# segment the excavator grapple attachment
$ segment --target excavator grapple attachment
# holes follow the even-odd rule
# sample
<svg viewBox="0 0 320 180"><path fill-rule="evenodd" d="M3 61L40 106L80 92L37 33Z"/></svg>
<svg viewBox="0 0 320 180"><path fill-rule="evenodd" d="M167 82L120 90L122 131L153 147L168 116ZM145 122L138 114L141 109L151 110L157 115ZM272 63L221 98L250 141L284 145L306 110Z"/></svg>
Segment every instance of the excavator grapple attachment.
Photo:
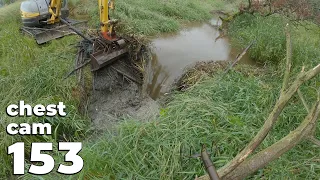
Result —
<svg viewBox="0 0 320 180"><path fill-rule="evenodd" d="M95 52L91 54L90 53L91 61L91 70L94 71L98 70L108 65L121 58L125 57L128 53L127 49L125 47L126 44L124 40L123 39L119 39L121 40L115 41L113 45L109 45L109 47ZM111 52L110 50L111 48Z"/></svg>
<svg viewBox="0 0 320 180"><path fill-rule="evenodd" d="M91 57L91 61L92 71L95 71L100 69L105 66L110 64L115 61L123 57L127 54L127 50L125 49L121 49L116 51L115 51L111 53L107 53L103 51L100 51L90 55Z"/></svg>

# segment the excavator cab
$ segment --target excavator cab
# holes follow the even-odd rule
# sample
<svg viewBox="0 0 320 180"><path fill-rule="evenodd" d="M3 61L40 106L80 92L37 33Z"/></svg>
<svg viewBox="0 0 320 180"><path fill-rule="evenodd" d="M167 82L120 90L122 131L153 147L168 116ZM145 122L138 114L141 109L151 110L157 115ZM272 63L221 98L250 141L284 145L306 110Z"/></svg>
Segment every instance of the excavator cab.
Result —
<svg viewBox="0 0 320 180"><path fill-rule="evenodd" d="M51 0L28 0L21 3L20 9L22 21L23 26L30 27L42 27L49 24L55 24L50 22L52 15L50 11L51 3L55 0L49 1ZM59 13L61 18L67 18L69 15L69 8L68 10L67 0L60 1L61 5L61 6L60 10L56 9L53 11L60 11ZM55 3L56 4L60 2Z"/></svg>

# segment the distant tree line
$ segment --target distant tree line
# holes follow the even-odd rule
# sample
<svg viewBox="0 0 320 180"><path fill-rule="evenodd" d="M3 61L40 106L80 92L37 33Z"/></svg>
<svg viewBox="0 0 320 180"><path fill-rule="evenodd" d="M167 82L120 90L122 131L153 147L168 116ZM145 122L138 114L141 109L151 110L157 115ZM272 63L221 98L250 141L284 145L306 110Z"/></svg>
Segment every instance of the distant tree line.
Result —
<svg viewBox="0 0 320 180"><path fill-rule="evenodd" d="M290 18L290 19L301 20L310 20L318 24L320 24L320 1L318 0L248 0L246 4L241 4L239 10L240 8L240 12L259 13L266 16L271 15L276 13L284 15Z"/></svg>

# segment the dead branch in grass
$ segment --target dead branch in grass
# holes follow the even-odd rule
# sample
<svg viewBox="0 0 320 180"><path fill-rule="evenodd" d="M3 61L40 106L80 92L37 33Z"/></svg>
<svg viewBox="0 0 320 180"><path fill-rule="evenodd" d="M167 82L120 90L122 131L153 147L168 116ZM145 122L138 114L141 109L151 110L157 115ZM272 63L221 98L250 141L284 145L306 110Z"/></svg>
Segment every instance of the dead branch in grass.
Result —
<svg viewBox="0 0 320 180"><path fill-rule="evenodd" d="M282 86L281 93L282 95L287 88L288 88L288 84L290 76L292 61L292 47L291 36L289 30L289 24L287 24L286 27L286 37L287 41L286 46L287 51L286 58L286 70L284 74L283 84Z"/></svg>
<svg viewBox="0 0 320 180"><path fill-rule="evenodd" d="M316 139L314 136L310 136L309 139L311 142L312 142L316 145L320 147L320 140Z"/></svg>
<svg viewBox="0 0 320 180"><path fill-rule="evenodd" d="M294 82L289 87L289 82L291 67L291 40L287 25L287 51L286 70L285 70L283 83L279 98L264 124L256 135L251 141L234 159L218 170L218 173L221 179L241 179L261 168L262 168L270 162L278 158L284 153L292 148L311 133L316 125L320 110L320 102L319 97L317 102L309 113L305 119L295 131L293 131L284 138L264 150L261 151L249 159L247 159L250 154L253 153L266 137L273 126L276 123L279 116L289 101L298 90L303 83L313 78L320 73L320 64L306 72L302 71L296 78ZM199 178L200 179L209 179L207 175ZM311 138L313 142L319 143L314 138ZM304 98L301 98L302 101Z"/></svg>
<svg viewBox="0 0 320 180"><path fill-rule="evenodd" d="M252 42L244 49L242 53L237 56L237 57L229 67L225 70L224 75L230 71L242 58L247 52L255 42L254 40L253 42Z"/></svg>
<svg viewBox="0 0 320 180"><path fill-rule="evenodd" d="M224 177L223 179L234 179L232 180L242 179L262 168L272 161L278 158L283 154L301 142L304 138L308 136L314 126L316 121L319 117L320 109L320 101L318 100L308 115L300 125L300 126L293 131L291 131L288 135L272 145L256 154L242 163L233 171Z"/></svg>
<svg viewBox="0 0 320 180"><path fill-rule="evenodd" d="M305 108L308 113L310 112L309 107L301 91L300 90L299 88L297 92L298 92L298 95Z"/></svg>
<svg viewBox="0 0 320 180"><path fill-rule="evenodd" d="M202 146L201 154L201 158L208 173L210 178L210 180L220 180L220 179L214 166L212 162L206 149L205 145Z"/></svg>

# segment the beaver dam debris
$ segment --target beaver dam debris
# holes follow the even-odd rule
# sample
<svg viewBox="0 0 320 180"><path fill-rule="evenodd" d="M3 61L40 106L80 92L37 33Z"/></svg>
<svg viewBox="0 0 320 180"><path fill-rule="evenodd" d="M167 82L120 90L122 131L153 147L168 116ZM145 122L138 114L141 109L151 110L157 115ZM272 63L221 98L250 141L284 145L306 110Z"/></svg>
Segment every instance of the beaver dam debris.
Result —
<svg viewBox="0 0 320 180"><path fill-rule="evenodd" d="M89 114L94 120L95 124L99 125L99 127L103 127L107 125L105 120L107 119L107 122L112 124L118 121L119 117L129 116L139 120L145 121L153 119L158 113L159 108L156 102L154 101L144 93L143 82L144 82L143 73L139 67L143 66L140 60L145 58L144 46L138 50L130 50L130 48L134 48L134 46L130 46L128 52L128 56L122 58L108 66L98 71L94 72L94 77L93 81L94 89L89 105Z"/></svg>
<svg viewBox="0 0 320 180"><path fill-rule="evenodd" d="M120 47L117 45L105 43L99 38L87 38L78 43L78 54L76 60L74 73L75 71L77 74L80 91L82 92L81 102L84 106L88 105L86 110L89 115L98 129L104 129L112 127L121 117L130 117L144 121L151 120L159 113L159 105L145 93L144 76L144 62L150 56L146 46L142 45L133 37L127 37L122 39L126 42L126 46ZM108 56L114 52L118 51L119 47L124 53L101 67L97 66L98 57L102 54L107 54ZM92 80L92 89L87 87L84 79L87 74L83 68L91 62ZM92 56L97 59L97 61L92 61ZM90 90L90 96L88 99L88 93ZM85 110L85 106L80 109Z"/></svg>

